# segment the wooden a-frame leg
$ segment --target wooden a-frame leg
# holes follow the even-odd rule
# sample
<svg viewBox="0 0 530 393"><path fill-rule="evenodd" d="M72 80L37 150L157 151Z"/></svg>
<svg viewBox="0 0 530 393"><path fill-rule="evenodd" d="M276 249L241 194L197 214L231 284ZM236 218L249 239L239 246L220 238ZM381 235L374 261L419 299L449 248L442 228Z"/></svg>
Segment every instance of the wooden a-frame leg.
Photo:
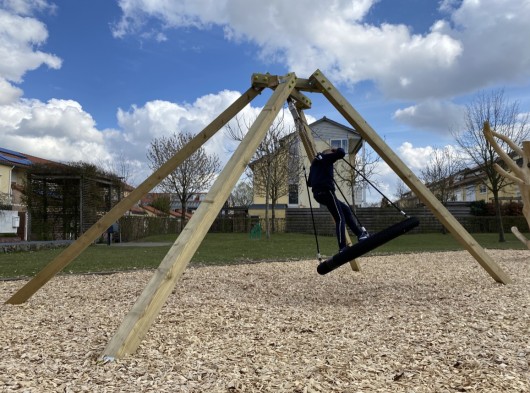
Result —
<svg viewBox="0 0 530 393"><path fill-rule="evenodd" d="M102 357L109 360L134 353L168 297L214 221L233 188L248 164L273 121L295 85L295 74L289 74L284 82L279 85L232 156L208 193L184 229L170 249L146 287L103 352Z"/></svg>
<svg viewBox="0 0 530 393"><path fill-rule="evenodd" d="M473 256L495 281L505 284L511 283L511 279L454 217L447 209L430 191L386 144L373 129L318 69L310 78L311 83L327 98L344 117L361 135L369 144L432 212L451 233L456 240Z"/></svg>

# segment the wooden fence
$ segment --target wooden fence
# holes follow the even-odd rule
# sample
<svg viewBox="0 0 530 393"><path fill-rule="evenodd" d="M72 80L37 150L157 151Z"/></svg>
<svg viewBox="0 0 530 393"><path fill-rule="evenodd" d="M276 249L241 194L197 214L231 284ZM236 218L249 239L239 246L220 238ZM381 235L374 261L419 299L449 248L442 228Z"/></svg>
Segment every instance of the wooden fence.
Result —
<svg viewBox="0 0 530 393"><path fill-rule="evenodd" d="M124 242L138 240L152 235L171 234L178 234L180 230L180 221L171 218L126 216L119 220L119 238ZM370 232L374 233L384 229L400 220L404 217L394 208L360 208L355 212L361 224ZM458 221L471 233L489 232L493 233L498 231L498 224L495 217L487 216L474 216L470 214L469 206L462 204L448 205L449 210ZM310 209L295 208L287 210L285 219L274 219L275 232L313 233L313 225ZM254 217L222 217L215 220L208 232L237 233L250 233L251 229L259 222L263 232L265 228L265 220ZM409 233L430 233L443 232L443 226L428 208L417 208L407 209L407 215L417 217L421 224ZM335 232L335 225L332 217L325 208L313 209L314 221L319 235L332 236ZM504 231L509 232L511 227L515 225L523 232L528 232L529 228L523 215L514 217L503 217Z"/></svg>
<svg viewBox="0 0 530 393"><path fill-rule="evenodd" d="M357 208L356 215L359 221L370 233L378 232L403 219L403 215L394 208ZM473 233L498 231L498 223L496 217L488 216L472 216L469 207L463 204L448 205L448 210L464 227L469 232ZM310 209L288 209L286 213L286 232L313 233L313 227ZM407 215L417 217L421 224L409 233L435 233L444 231L443 226L430 210L424 207L406 209ZM335 235L335 225L332 217L326 208L313 209L313 215L318 234L327 235ZM503 217L503 225L506 232L515 225L523 232L528 232L528 225L523 215L514 217Z"/></svg>

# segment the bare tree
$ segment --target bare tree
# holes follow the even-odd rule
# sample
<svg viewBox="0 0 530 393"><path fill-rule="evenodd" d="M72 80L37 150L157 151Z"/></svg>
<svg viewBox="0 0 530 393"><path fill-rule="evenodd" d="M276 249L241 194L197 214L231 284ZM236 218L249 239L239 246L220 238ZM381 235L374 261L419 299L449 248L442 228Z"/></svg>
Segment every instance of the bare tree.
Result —
<svg viewBox="0 0 530 393"><path fill-rule="evenodd" d="M401 205L405 203L405 198L409 192L410 190L403 180L399 179L398 179L396 183L396 187L395 196L397 200L397 201L401 201ZM410 206L405 206L408 207Z"/></svg>
<svg viewBox="0 0 530 393"><path fill-rule="evenodd" d="M120 152L117 156L113 161L102 161L98 163L98 166L107 172L112 174L120 178L125 184L129 184L132 176L132 171L130 163L126 158L123 152Z"/></svg>
<svg viewBox="0 0 530 393"><path fill-rule="evenodd" d="M351 191L352 199L352 205L354 208L360 203L356 199L356 190L361 190L367 187L371 183L377 185L375 181L371 180L377 173L377 166L381 159L373 150L367 150L363 145L362 154L355 154L353 161L348 164L344 162L338 163L339 167L336 168L335 173L336 173L338 182L345 185Z"/></svg>
<svg viewBox="0 0 530 393"><path fill-rule="evenodd" d="M159 186L164 192L176 194L182 206L182 225L184 224L188 200L194 195L208 188L214 179L219 169L220 165L219 159L216 154L208 155L202 147L196 151L162 181ZM186 131L166 137L154 138L151 142L147 155L152 170L157 170L178 151L182 149L194 137Z"/></svg>
<svg viewBox="0 0 530 393"><path fill-rule="evenodd" d="M517 145L521 145L523 140L527 139L529 133L528 124L528 114L524 115L520 113L518 102L510 102L505 98L503 88L488 93L484 92L479 93L473 101L466 106L464 118L466 128L460 132L452 131L453 135L470 162L483 170L485 174L485 186L492 192L499 228L499 241L504 243L505 239L500 207L499 192L512 181L500 175L495 169L494 164L499 161L498 153L487 141L483 133L483 126L486 121L497 134L503 135ZM500 145L501 149L511 155L512 149L505 141L501 140Z"/></svg>
<svg viewBox="0 0 530 393"><path fill-rule="evenodd" d="M300 167L300 161L297 155L298 149L297 145L298 141L297 135L285 124L284 111L282 111L272 124L257 149L250 166L254 180L254 192L265 197L265 227L266 237L270 238L271 229L269 225L269 205L272 205L271 212L272 231L275 231L275 206L278 200L289 193L289 185L293 183L295 176L297 186ZM237 141L241 141L253 122L236 116L236 126L227 125L226 130L229 137ZM298 167L298 173L293 169Z"/></svg>
<svg viewBox="0 0 530 393"><path fill-rule="evenodd" d="M435 147L425 168L420 171L420 178L441 203L445 204L454 199L454 176L462 169L462 161L455 150L449 146L442 148Z"/></svg>
<svg viewBox="0 0 530 393"><path fill-rule="evenodd" d="M252 204L253 196L253 190L251 185L246 181L240 181L236 186L232 192L230 197L231 199L231 205L234 207L247 207Z"/></svg>

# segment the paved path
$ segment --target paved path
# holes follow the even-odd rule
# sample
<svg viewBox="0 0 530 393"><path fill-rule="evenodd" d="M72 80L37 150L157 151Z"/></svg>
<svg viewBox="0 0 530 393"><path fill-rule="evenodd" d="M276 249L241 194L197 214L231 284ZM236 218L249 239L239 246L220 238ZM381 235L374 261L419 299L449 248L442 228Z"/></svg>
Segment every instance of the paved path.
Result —
<svg viewBox="0 0 530 393"><path fill-rule="evenodd" d="M149 247L166 246L170 246L174 243L164 242L122 242L120 243L113 243L109 246L111 247ZM96 245L108 246L106 243L99 243Z"/></svg>
<svg viewBox="0 0 530 393"><path fill-rule="evenodd" d="M65 247L75 242L71 240L58 240L54 241L29 241L7 242L0 242L0 253L4 252L23 251L34 251L38 250ZM169 247L174 243L166 242L123 242L121 243L112 243L110 247L160 247L164 246ZM109 246L105 243L97 243L96 246Z"/></svg>

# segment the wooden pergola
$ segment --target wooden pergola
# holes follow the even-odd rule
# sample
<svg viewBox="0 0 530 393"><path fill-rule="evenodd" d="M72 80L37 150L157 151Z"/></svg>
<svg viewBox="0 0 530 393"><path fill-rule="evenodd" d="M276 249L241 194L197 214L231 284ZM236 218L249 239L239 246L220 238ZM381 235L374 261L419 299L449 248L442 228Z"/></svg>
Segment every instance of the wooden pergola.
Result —
<svg viewBox="0 0 530 393"><path fill-rule="evenodd" d="M485 251L390 148L322 73L318 69L307 79L297 78L293 72L283 76L264 74L253 74L249 89L178 152L60 254L10 298L6 303L17 304L23 303L80 254L105 230L179 165L199 148L265 89L272 89L272 95L240 144L229 160L195 213L174 243L138 299L102 353L103 359L112 360L135 352L202 241L230 193L251 159L270 126L286 101L290 102L295 121L308 157L315 156L315 146L302 110L311 108L311 101L304 92L323 94L405 183L415 193L457 240L497 282L508 284L511 280ZM352 264L353 270L360 270L355 260Z"/></svg>

